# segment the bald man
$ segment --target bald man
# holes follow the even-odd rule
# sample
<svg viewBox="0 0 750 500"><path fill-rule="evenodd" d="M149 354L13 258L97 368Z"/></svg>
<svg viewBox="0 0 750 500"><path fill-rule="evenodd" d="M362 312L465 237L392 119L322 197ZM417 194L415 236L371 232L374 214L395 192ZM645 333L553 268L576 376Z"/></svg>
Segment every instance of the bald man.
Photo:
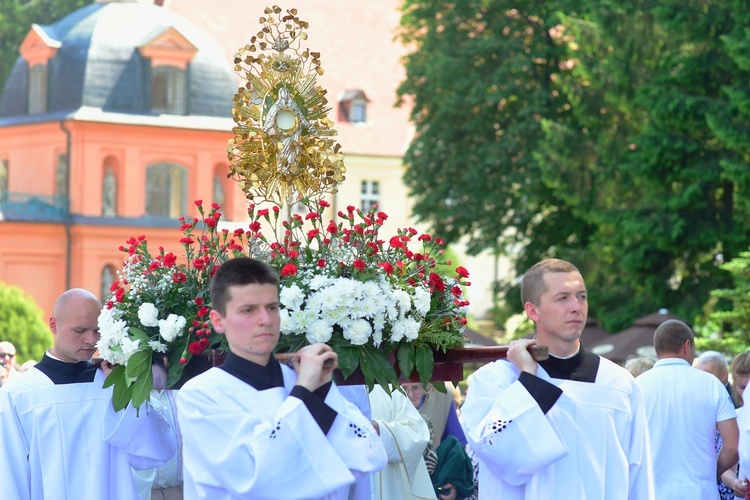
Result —
<svg viewBox="0 0 750 500"><path fill-rule="evenodd" d="M7 341L2 341L0 344L0 386L4 385L7 381L15 376L18 372L16 366L16 350L14 345Z"/></svg>
<svg viewBox="0 0 750 500"><path fill-rule="evenodd" d="M90 363L99 335L97 320L102 307L100 301L87 290L73 289L62 294L56 302L49 325L54 337L54 345L33 368L18 375L13 383L0 388L0 483L7 498L22 500L53 498L63 500L91 500L105 498L137 500L137 492L130 468L146 469L160 466L174 455L176 447L175 434L161 410L146 402L137 410L131 406L119 412L112 410L112 388L102 388L105 377L114 368L104 361L100 369Z"/></svg>

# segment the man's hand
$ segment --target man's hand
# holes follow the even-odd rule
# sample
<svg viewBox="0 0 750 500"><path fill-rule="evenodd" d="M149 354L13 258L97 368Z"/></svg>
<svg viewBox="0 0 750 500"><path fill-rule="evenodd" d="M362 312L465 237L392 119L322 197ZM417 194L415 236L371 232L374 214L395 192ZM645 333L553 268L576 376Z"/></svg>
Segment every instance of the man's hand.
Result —
<svg viewBox="0 0 750 500"><path fill-rule="evenodd" d="M104 360L101 363L100 368L104 373L104 374L108 376L114 369L116 365L111 365L108 361Z"/></svg>
<svg viewBox="0 0 750 500"><path fill-rule="evenodd" d="M337 355L330 346L322 343L317 343L305 347L296 353L292 360L294 368L298 377L296 385L299 385L311 391L314 391L332 380L333 372L338 365L338 360ZM328 364L325 362L331 360Z"/></svg>
<svg viewBox="0 0 750 500"><path fill-rule="evenodd" d="M539 344L535 339L519 339L519 340L510 341L507 353L507 359L513 363L519 370L527 372L533 375L537 374L538 365L528 350L529 346Z"/></svg>
<svg viewBox="0 0 750 500"><path fill-rule="evenodd" d="M442 493L439 493L438 496L439 500L456 500L457 496L457 491L451 483L447 483L441 487Z"/></svg>

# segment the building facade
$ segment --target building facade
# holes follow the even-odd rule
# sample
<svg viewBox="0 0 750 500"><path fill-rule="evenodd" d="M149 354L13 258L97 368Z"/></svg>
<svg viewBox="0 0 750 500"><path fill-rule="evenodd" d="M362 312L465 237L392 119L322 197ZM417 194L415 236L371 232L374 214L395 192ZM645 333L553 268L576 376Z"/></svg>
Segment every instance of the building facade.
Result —
<svg viewBox="0 0 750 500"><path fill-rule="evenodd" d="M151 246L178 250L178 216L198 216L193 201L219 202L227 222L240 225L246 218L247 201L234 180L228 178L227 141L232 137L231 100L241 81L233 71L233 55L260 27L258 20L267 4L254 0L225 0L216 5L200 0L155 1L97 1L48 26L31 25L0 99L0 281L20 286L33 296L48 315L57 296L68 287L83 287L104 295L125 255L117 249L131 236L146 235ZM405 76L400 61L406 49L394 39L400 16L398 0L332 2L324 0L297 0L298 16L309 23L309 49L320 52L324 73L317 82L326 89L337 138L344 151L348 178L330 198L332 218L339 208L352 204L365 210L376 204L389 215L384 235L413 224L407 191L402 181L404 153L413 133L407 106L395 107L396 89ZM469 294L479 317L490 307L488 285L476 282ZM487 259L466 257L462 262L481 282L494 268Z"/></svg>

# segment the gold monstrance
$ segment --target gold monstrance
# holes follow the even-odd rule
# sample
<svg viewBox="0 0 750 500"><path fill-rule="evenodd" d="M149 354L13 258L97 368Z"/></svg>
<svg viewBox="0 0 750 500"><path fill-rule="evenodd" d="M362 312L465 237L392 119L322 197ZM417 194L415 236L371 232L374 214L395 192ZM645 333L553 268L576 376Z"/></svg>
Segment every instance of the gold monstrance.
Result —
<svg viewBox="0 0 750 500"><path fill-rule="evenodd" d="M319 53L300 48L301 41L307 39L308 23L299 19L296 9L287 10L285 16L278 6L266 8L259 22L263 27L247 44L235 54L235 69L247 82L234 96L233 118L237 125L233 128L234 138L229 142L230 177L234 177L249 200L255 202L268 201L288 209L298 198L318 198L327 193L335 193L337 185L344 181L345 168L339 144L331 138L337 134L328 118L326 90L316 85L316 77L323 74Z"/></svg>

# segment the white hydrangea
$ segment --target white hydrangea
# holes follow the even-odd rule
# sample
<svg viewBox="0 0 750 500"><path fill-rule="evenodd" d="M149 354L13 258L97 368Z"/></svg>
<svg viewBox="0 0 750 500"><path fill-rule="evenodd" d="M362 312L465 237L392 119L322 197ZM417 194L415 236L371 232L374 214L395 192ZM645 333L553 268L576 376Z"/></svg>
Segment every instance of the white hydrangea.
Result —
<svg viewBox="0 0 750 500"><path fill-rule="evenodd" d="M159 334L167 343L172 341L183 333L183 329L186 323L186 318L180 315L170 314L167 319L158 320Z"/></svg>
<svg viewBox="0 0 750 500"><path fill-rule="evenodd" d="M290 286L282 286L280 289L279 298L281 305L288 309L297 310L301 307L305 300L305 296L303 291L297 284L293 284Z"/></svg>
<svg viewBox="0 0 750 500"><path fill-rule="evenodd" d="M156 307L153 303L145 302L141 304L138 310L138 316L139 320L143 326L150 327L154 327L158 326L158 311Z"/></svg>
<svg viewBox="0 0 750 500"><path fill-rule="evenodd" d="M307 340L312 343L323 342L327 342L332 337L333 331L333 326L326 321L318 318L309 325L306 336Z"/></svg>

